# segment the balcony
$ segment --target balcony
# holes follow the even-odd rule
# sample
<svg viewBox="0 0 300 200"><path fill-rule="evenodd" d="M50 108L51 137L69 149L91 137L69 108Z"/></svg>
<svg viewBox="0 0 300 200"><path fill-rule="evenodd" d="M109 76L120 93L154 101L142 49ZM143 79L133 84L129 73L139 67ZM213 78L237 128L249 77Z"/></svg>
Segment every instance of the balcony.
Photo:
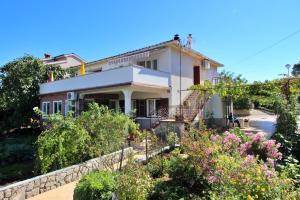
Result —
<svg viewBox="0 0 300 200"><path fill-rule="evenodd" d="M165 72L158 71L145 68L138 66L134 65L130 66L116 68L100 72L93 73L62 80L40 84L40 95L54 93L70 91L86 90L88 89L109 87L113 86L117 86L131 84L138 84L148 86L168 88L169 86L170 74Z"/></svg>

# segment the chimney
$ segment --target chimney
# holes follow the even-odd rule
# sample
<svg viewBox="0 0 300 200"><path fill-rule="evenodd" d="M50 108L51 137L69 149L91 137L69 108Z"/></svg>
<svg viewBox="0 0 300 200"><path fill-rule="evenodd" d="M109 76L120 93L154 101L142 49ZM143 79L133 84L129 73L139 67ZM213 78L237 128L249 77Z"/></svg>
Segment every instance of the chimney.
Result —
<svg viewBox="0 0 300 200"><path fill-rule="evenodd" d="M52 56L50 54L44 53L44 58L50 58Z"/></svg>
<svg viewBox="0 0 300 200"><path fill-rule="evenodd" d="M192 34L188 34L186 47L191 49L192 47Z"/></svg>
<svg viewBox="0 0 300 200"><path fill-rule="evenodd" d="M173 41L174 40L180 41L180 38L178 34L175 34L174 37Z"/></svg>

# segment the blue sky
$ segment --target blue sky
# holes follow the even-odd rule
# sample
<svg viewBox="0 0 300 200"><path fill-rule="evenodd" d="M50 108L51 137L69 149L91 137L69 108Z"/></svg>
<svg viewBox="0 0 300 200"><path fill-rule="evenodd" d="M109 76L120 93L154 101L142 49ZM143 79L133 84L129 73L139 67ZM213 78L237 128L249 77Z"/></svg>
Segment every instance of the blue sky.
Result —
<svg viewBox="0 0 300 200"><path fill-rule="evenodd" d="M290 34L300 29L300 0L253 0L249 1L237 0L224 0L190 1L186 0L182 1L176 0L131 1L68 0L45 0L41 1L35 0L20 1L16 0L0 1L0 66L13 59L22 56L26 53L31 54L37 57L42 57L45 52L54 55L73 52L90 61L167 40L171 39L176 32L185 38L188 33L192 33L195 39L193 48L212 58L217 60L225 65L224 69L242 75L250 81L276 78L281 73L287 73L284 67L286 63L294 64L300 62L300 32L292 36L275 46L255 55L259 51L279 41Z"/></svg>

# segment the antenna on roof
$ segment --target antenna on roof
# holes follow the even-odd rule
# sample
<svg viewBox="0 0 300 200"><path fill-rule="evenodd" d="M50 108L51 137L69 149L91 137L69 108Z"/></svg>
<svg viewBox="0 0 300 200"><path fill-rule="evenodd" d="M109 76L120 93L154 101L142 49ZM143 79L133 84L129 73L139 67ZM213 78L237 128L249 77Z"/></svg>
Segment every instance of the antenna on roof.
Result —
<svg viewBox="0 0 300 200"><path fill-rule="evenodd" d="M186 46L185 44L186 47L191 49L192 47L192 42L193 38L192 40L192 34L188 34L187 41Z"/></svg>

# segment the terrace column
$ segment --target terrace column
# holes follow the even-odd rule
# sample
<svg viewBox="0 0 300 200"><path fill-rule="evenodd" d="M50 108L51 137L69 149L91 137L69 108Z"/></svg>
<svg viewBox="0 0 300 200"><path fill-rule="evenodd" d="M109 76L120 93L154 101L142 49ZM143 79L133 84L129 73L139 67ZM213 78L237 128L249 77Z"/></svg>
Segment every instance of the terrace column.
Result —
<svg viewBox="0 0 300 200"><path fill-rule="evenodd" d="M129 89L125 89L122 91L124 95L124 102L125 106L124 104L125 108L125 114L129 114L131 111L131 96L133 91L132 91Z"/></svg>

